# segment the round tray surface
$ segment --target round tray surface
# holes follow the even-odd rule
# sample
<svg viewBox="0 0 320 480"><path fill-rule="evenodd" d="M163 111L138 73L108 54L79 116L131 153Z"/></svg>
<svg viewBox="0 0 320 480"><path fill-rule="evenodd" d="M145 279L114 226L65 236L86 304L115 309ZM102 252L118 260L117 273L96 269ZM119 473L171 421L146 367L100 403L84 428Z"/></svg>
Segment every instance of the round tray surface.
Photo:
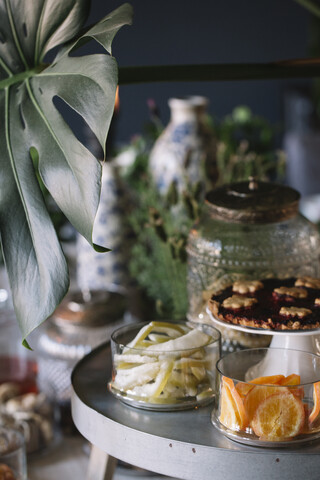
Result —
<svg viewBox="0 0 320 480"><path fill-rule="evenodd" d="M141 468L181 479L194 480L213 477L217 480L233 480L237 478L258 478L262 480L273 478L300 480L303 476L309 480L318 480L320 465L320 442L313 442L300 448L296 446L286 449L268 449L243 445L231 440L214 428L211 422L212 405L191 410L174 412L157 412L141 410L124 404L113 396L106 387L111 377L111 354L110 343L106 343L97 348L79 362L72 373L72 413L75 424L82 435L105 452L123 461Z"/></svg>

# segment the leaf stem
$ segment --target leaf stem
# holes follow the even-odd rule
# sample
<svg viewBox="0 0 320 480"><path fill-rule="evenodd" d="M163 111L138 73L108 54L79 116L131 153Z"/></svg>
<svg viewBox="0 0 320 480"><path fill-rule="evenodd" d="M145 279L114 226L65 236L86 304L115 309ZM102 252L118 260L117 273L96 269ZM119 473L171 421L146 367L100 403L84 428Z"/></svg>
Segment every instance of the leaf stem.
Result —
<svg viewBox="0 0 320 480"><path fill-rule="evenodd" d="M46 67L44 64L33 69L24 71L14 75L11 74L10 76L0 81L0 90L3 89L7 88L14 84L22 82L27 79L34 76L39 73L41 73L44 68ZM0 65L1 63L1 58L0 60Z"/></svg>
<svg viewBox="0 0 320 480"><path fill-rule="evenodd" d="M254 80L288 78L320 77L320 59L300 59L262 64L209 64L183 65L141 66L119 67L119 84L125 85L141 83L157 82L190 81L219 81L242 80Z"/></svg>
<svg viewBox="0 0 320 480"><path fill-rule="evenodd" d="M35 47L34 60L35 65L40 62L40 38L43 20L45 10L47 2L47 0L45 0L43 4L37 30L36 37Z"/></svg>
<svg viewBox="0 0 320 480"><path fill-rule="evenodd" d="M14 76L13 75L12 71L9 68L3 60L4 59L0 58L0 65L3 69L8 75L10 77Z"/></svg>
<svg viewBox="0 0 320 480"><path fill-rule="evenodd" d="M16 47L20 57L26 69L29 69L29 66L26 60L21 47L16 30L11 9L9 0L5 0L8 17L13 37L15 44Z"/></svg>

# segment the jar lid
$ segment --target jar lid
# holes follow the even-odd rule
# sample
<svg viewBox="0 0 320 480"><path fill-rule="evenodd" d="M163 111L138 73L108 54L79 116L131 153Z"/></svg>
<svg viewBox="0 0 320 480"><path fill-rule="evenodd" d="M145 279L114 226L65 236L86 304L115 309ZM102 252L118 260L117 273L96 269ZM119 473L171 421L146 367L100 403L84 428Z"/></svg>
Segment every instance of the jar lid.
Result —
<svg viewBox="0 0 320 480"><path fill-rule="evenodd" d="M97 290L95 291L88 291L84 292L80 291L70 292L55 311L51 319L52 322L61 328L68 328L68 326L89 326L96 327L110 323L113 323L123 318L127 307L127 301L125 296L117 292L112 292Z"/></svg>
<svg viewBox="0 0 320 480"><path fill-rule="evenodd" d="M300 193L290 187L272 183L258 181L251 177L248 181L225 185L209 192L206 196L206 203L213 218L228 222L241 223L270 223L283 221L295 216L298 212Z"/></svg>

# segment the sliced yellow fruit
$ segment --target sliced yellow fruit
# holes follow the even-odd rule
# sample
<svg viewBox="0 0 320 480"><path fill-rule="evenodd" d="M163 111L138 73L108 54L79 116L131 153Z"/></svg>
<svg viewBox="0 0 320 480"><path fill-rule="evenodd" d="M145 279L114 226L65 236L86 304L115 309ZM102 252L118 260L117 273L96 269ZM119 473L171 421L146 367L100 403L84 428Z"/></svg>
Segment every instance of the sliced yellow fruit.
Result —
<svg viewBox="0 0 320 480"><path fill-rule="evenodd" d="M271 395L263 400L256 409L252 422L252 427L255 433L260 439L268 441L284 441L296 436L301 433L304 425L305 416L305 412L303 404L300 399L291 394L290 392L282 391L282 392Z"/></svg>
<svg viewBox="0 0 320 480"><path fill-rule="evenodd" d="M195 367L190 367L192 374L200 381L204 380L207 376L207 373L205 368L204 367L194 366Z"/></svg>
<svg viewBox="0 0 320 480"><path fill-rule="evenodd" d="M154 321L150 322L150 326L151 325L153 330L157 330L161 332L161 329L165 329L163 331L169 334L169 332L176 331L180 333L182 335L186 333L185 329L180 325L175 324L173 323L157 321Z"/></svg>
<svg viewBox="0 0 320 480"><path fill-rule="evenodd" d="M249 392L251 390L254 388L254 385L249 383L243 382L238 382L235 387L241 398L244 398Z"/></svg>
<svg viewBox="0 0 320 480"><path fill-rule="evenodd" d="M204 368L205 362L204 364L204 360L201 360L193 359L189 357L185 357L180 359L175 362L175 368L178 369L187 369L193 367L200 368Z"/></svg>
<svg viewBox="0 0 320 480"><path fill-rule="evenodd" d="M258 377L250 381L249 383L252 383L258 385L271 385L278 384L285 379L284 375L273 375L271 376L264 376Z"/></svg>
<svg viewBox="0 0 320 480"><path fill-rule="evenodd" d="M177 338L168 341L162 344L157 345L153 345L148 348L148 352L152 351L159 352L166 352L193 349L207 345L210 342L211 338L210 336L197 329L194 329L183 335Z"/></svg>
<svg viewBox="0 0 320 480"><path fill-rule="evenodd" d="M244 405L247 415L249 422L251 422L258 407L265 399L274 394L283 393L290 393L287 387L276 385L264 386L266 385L255 385L247 394L244 399Z"/></svg>
<svg viewBox="0 0 320 480"><path fill-rule="evenodd" d="M195 387L199 384L199 380L193 375L186 373L176 372L178 371L173 370L169 380L170 384L171 385L176 387L183 388L186 386L191 388Z"/></svg>
<svg viewBox="0 0 320 480"><path fill-rule="evenodd" d="M139 343L143 341L149 334L152 330L152 328L153 328L151 324L148 324L141 328L137 335L136 336L132 341L127 344L128 350L130 349L128 348L133 348L137 347ZM125 352L124 352L122 353L127 353Z"/></svg>
<svg viewBox="0 0 320 480"><path fill-rule="evenodd" d="M282 379L279 383L281 385L287 386L296 385L300 385L301 381L300 375L296 374L291 374L286 377Z"/></svg>
<svg viewBox="0 0 320 480"><path fill-rule="evenodd" d="M316 382L313 386L313 399L314 403L313 408L309 416L309 423L313 423L317 418L319 416L320 410L320 382Z"/></svg>
<svg viewBox="0 0 320 480"><path fill-rule="evenodd" d="M246 412L241 398L234 385L232 379L226 377L222 377L222 382L220 404L220 414L219 419L222 424L227 427L233 430L241 430L245 429L248 423Z"/></svg>
<svg viewBox="0 0 320 480"><path fill-rule="evenodd" d="M153 383L145 382L141 382L140 384L132 385L133 388L131 390L133 394L143 397L148 397L150 401L154 398L159 397L166 385L170 377L173 368L174 362L172 361L164 361L161 365L156 376Z"/></svg>
<svg viewBox="0 0 320 480"><path fill-rule="evenodd" d="M122 390L129 389L137 385L143 385L148 383L156 379L159 371L160 371L160 366L159 362L143 364L133 368L127 369L118 370L115 378L113 384L117 388Z"/></svg>

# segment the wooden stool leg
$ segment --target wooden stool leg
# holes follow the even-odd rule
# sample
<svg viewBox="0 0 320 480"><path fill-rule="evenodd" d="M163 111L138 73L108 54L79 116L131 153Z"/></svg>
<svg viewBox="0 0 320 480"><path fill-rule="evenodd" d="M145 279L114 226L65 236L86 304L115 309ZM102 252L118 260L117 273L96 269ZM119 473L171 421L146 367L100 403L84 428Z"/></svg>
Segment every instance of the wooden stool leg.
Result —
<svg viewBox="0 0 320 480"><path fill-rule="evenodd" d="M86 480L112 480L117 463L117 459L109 455L97 447L92 444L91 449L89 463Z"/></svg>

